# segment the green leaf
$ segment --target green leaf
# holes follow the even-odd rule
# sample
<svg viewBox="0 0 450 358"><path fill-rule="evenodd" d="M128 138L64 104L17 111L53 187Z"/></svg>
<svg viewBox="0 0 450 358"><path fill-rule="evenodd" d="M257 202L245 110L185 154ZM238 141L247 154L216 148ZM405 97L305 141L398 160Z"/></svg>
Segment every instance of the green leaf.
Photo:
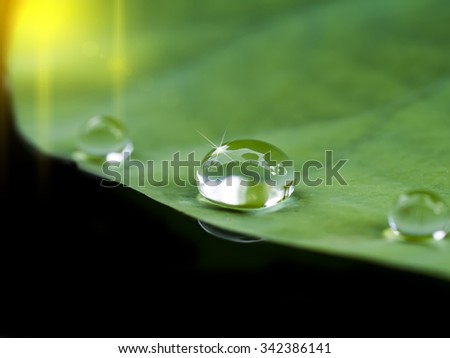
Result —
<svg viewBox="0 0 450 358"><path fill-rule="evenodd" d="M350 159L341 172L349 185L297 186L293 196L277 207L247 212L236 212L215 207L198 199L196 186L179 187L172 182L166 187L140 186L135 167L131 169L130 184L132 188L177 210L215 225L295 247L357 258L450 278L450 245L447 241L414 243L388 240L383 237L388 209L396 196L408 189L422 188L433 190L449 201L450 118L450 2L445 0L263 1L163 1L125 0L124 33L114 23L113 1L67 0L53 3L54 9L31 23L29 15L20 19L16 28L10 63L12 86L19 126L24 136L41 150L65 158L71 158L76 149L77 130L84 121L97 114L121 114L131 133L135 149L131 159L163 161L171 159L178 150L183 160L192 151L199 160L211 148L195 129L218 142L227 129L227 139L256 138L273 144L288 152L299 170L303 162L313 159L324 161L325 150L333 150L334 160ZM50 16L62 17L64 25L41 42L37 40L40 22L52 24ZM100 165L90 165L83 168L101 175Z"/></svg>

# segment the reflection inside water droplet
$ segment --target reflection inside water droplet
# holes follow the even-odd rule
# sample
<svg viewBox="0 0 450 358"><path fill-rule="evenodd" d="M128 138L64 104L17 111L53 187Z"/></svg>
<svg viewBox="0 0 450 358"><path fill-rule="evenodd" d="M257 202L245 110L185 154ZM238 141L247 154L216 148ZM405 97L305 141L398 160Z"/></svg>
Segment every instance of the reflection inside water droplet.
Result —
<svg viewBox="0 0 450 358"><path fill-rule="evenodd" d="M95 116L84 123L81 127L79 132L77 144L81 151L74 155L75 159L82 160L93 160L122 161L124 157L132 152L133 146L124 123L114 117L108 116Z"/></svg>
<svg viewBox="0 0 450 358"><path fill-rule="evenodd" d="M388 220L391 231L390 235L395 235L401 238L417 240L422 239L429 239L442 240L446 235L448 229L449 219L449 209L445 202L434 193L427 191L416 190L405 193L399 196L394 203L388 215Z"/></svg>
<svg viewBox="0 0 450 358"><path fill-rule="evenodd" d="M447 231L440 230L434 233L430 236L416 236L404 235L400 232L389 227L385 229L382 233L383 237L388 240L395 240L393 241L399 240L411 242L420 242L439 241L444 239L447 235Z"/></svg>
<svg viewBox="0 0 450 358"><path fill-rule="evenodd" d="M246 235L222 229L218 227L204 222L205 221L198 220L199 225L208 233L214 236L225 240L234 242L239 243L254 243L264 241L263 239L246 236Z"/></svg>
<svg viewBox="0 0 450 358"><path fill-rule="evenodd" d="M276 205L291 195L294 189L295 175L293 164L284 152L269 143L257 140L235 140L216 147L207 154L203 160L201 168L197 172L198 189L201 195L213 203L228 207L240 209L254 209Z"/></svg>

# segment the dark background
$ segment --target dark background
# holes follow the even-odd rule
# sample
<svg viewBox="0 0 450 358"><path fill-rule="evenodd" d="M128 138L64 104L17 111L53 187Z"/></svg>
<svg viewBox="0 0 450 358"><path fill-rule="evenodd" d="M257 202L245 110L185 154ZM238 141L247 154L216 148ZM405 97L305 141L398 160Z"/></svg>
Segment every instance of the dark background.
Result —
<svg viewBox="0 0 450 358"><path fill-rule="evenodd" d="M241 244L217 238L205 232L196 221L126 188L109 189L100 187L99 179L80 172L73 163L58 160L41 155L23 141L14 126L14 114L7 87L2 85L0 97L1 141L1 203L2 209L0 243L0 336L17 337L298 337L306 336L350 337L446 337L448 333L444 327L449 317L447 303L450 297L450 288L447 282L427 277L342 258L333 257L267 243ZM7 1L0 1L1 38L5 39L8 19ZM6 44L2 40L0 56L4 61ZM2 84L7 74L3 60L1 68Z"/></svg>

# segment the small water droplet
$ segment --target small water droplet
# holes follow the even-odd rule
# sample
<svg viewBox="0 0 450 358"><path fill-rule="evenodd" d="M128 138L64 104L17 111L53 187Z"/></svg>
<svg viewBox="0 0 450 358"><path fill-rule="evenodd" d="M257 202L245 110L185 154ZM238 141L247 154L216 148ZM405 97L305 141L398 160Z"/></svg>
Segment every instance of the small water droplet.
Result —
<svg viewBox="0 0 450 358"><path fill-rule="evenodd" d="M198 220L199 225L208 233L216 237L229 241L240 243L254 243L263 241L263 239L259 238L252 237L223 229L220 228L214 225L208 224L201 220Z"/></svg>
<svg viewBox="0 0 450 358"><path fill-rule="evenodd" d="M109 161L122 161L125 154L130 154L132 150L132 144L125 126L122 122L115 118L110 116L95 116L84 123L80 129L78 140L78 146L83 153L78 153L77 157L81 159L101 159Z"/></svg>
<svg viewBox="0 0 450 358"><path fill-rule="evenodd" d="M432 192L417 190L415 191L410 191L399 196L394 203L388 215L388 219L389 225L393 232L404 237L419 238L424 237L433 238L436 240L440 240L444 238L448 229L449 215L449 209L445 202L438 196Z"/></svg>
<svg viewBox="0 0 450 358"><path fill-rule="evenodd" d="M282 150L268 143L257 140L234 140L216 147L207 154L203 160L201 168L197 172L198 188L201 195L210 201L223 206L241 209L253 209L273 206L290 196L294 190L295 174L293 164Z"/></svg>

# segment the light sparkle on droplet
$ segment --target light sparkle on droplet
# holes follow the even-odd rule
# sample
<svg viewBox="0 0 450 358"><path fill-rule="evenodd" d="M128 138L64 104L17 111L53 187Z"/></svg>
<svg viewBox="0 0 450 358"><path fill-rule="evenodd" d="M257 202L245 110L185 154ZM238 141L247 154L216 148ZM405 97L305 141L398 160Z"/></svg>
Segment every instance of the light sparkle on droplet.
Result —
<svg viewBox="0 0 450 358"><path fill-rule="evenodd" d="M198 191L203 197L216 204L239 209L253 209L274 206L291 195L294 189L295 175L293 164L285 153L278 148L268 143L257 140L236 140L214 147L205 157L200 168L197 172Z"/></svg>
<svg viewBox="0 0 450 358"><path fill-rule="evenodd" d="M228 146L226 145L222 145L218 147L213 151L212 156L217 156L225 152L228 148Z"/></svg>

